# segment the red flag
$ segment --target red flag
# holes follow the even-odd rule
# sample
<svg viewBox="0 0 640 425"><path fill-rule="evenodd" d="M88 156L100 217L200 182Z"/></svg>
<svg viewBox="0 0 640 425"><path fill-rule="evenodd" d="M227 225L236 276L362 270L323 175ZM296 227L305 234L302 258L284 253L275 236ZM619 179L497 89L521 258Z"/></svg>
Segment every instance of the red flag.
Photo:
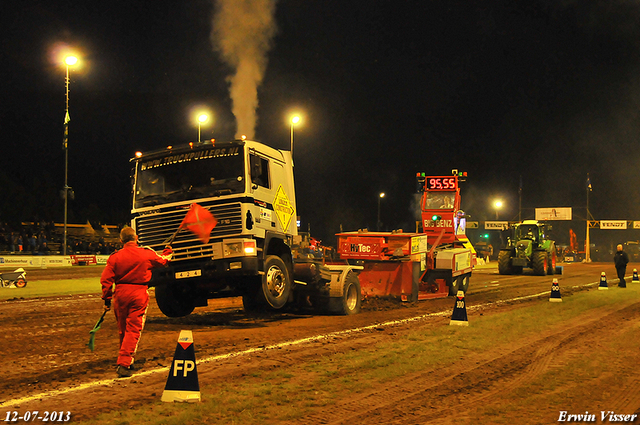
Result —
<svg viewBox="0 0 640 425"><path fill-rule="evenodd" d="M210 237L210 233L217 224L217 219L206 209L198 204L193 203L182 222L179 228L185 228L195 234L202 243L208 243Z"/></svg>

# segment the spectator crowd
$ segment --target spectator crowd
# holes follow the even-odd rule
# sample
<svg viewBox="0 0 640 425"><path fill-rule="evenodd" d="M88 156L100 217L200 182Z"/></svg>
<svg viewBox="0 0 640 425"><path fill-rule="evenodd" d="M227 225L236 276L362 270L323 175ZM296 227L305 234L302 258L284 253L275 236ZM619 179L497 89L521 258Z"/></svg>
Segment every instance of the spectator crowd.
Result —
<svg viewBox="0 0 640 425"><path fill-rule="evenodd" d="M40 222L38 223L24 223L20 225L10 225L6 223L0 223L0 253L4 254L29 255L53 255L62 253L63 236L62 229L56 227L53 222ZM67 231L67 255L77 254L90 255L109 255L121 247L121 243L107 240L101 235L71 235Z"/></svg>

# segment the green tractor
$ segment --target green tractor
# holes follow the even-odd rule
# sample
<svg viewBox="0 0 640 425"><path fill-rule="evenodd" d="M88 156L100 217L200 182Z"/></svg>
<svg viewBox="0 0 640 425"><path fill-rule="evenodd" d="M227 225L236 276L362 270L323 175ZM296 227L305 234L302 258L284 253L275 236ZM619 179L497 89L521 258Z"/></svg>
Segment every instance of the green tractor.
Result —
<svg viewBox="0 0 640 425"><path fill-rule="evenodd" d="M513 238L509 238L507 247L501 249L498 258L498 266L499 274L503 275L508 274L521 274L524 267L532 268L535 275L552 275L556 270L556 255L555 242L549 238L548 233L551 229L550 225L534 220L526 220L521 223L517 224L513 227Z"/></svg>

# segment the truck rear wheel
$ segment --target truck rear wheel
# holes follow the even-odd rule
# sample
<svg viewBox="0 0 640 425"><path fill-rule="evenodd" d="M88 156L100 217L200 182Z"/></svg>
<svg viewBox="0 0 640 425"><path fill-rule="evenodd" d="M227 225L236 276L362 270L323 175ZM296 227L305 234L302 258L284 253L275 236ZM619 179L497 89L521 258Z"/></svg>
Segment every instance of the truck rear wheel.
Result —
<svg viewBox="0 0 640 425"><path fill-rule="evenodd" d="M155 292L156 302L162 313L169 317L181 317L189 315L195 308L194 302L190 295L190 292L182 285L177 285L165 284L156 287Z"/></svg>
<svg viewBox="0 0 640 425"><path fill-rule="evenodd" d="M546 275L548 270L547 253L546 251L535 251L532 255L532 268L535 275L539 275L543 276Z"/></svg>
<svg viewBox="0 0 640 425"><path fill-rule="evenodd" d="M268 255L264 263L264 274L262 277L262 284L259 290L259 298L267 305L274 309L279 309L285 306L288 300L292 285L288 270L284 262L280 257L273 255Z"/></svg>
<svg viewBox="0 0 640 425"><path fill-rule="evenodd" d="M513 268L510 263L511 259L511 250L500 250L498 257L498 270L500 275L506 275L513 274L514 272Z"/></svg>
<svg viewBox="0 0 640 425"><path fill-rule="evenodd" d="M343 287L343 293L341 297L333 297L329 299L329 311L335 314L350 315L359 313L361 309L362 297L361 288L358 277L354 273L349 272L345 279Z"/></svg>

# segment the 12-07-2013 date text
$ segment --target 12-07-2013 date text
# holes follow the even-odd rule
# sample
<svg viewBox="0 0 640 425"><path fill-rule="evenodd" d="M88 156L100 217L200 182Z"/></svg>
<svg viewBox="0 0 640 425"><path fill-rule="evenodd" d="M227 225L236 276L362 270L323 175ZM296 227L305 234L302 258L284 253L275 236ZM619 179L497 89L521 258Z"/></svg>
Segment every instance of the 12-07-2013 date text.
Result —
<svg viewBox="0 0 640 425"><path fill-rule="evenodd" d="M71 412L67 411L27 411L23 413L16 411L8 411L3 420L5 422L33 422L37 421L42 422L68 422L71 418Z"/></svg>

